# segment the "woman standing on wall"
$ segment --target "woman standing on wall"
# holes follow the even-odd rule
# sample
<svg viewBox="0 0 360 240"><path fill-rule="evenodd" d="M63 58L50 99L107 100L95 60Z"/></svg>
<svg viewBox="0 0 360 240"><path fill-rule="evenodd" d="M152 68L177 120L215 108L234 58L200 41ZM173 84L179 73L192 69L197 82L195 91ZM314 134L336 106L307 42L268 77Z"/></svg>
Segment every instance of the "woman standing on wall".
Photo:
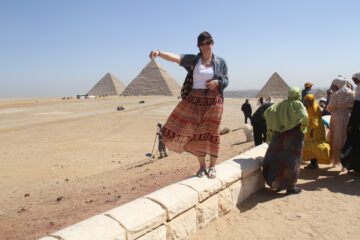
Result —
<svg viewBox="0 0 360 240"><path fill-rule="evenodd" d="M180 153L185 152L191 153L197 157L200 165L197 176L202 177L207 173L209 178L215 178L216 174L215 166L220 147L220 125L223 109L223 92L228 84L228 80L227 65L223 59L213 54L212 50L214 43L212 36L207 32L203 32L198 36L197 45L200 51L197 55L189 54L181 55L160 51L151 51L150 58L160 57L168 61L175 62L186 69L188 73L181 90L182 101L178 104L169 117L162 130L163 141L169 150ZM206 155L210 155L210 166L207 172L205 160Z"/></svg>

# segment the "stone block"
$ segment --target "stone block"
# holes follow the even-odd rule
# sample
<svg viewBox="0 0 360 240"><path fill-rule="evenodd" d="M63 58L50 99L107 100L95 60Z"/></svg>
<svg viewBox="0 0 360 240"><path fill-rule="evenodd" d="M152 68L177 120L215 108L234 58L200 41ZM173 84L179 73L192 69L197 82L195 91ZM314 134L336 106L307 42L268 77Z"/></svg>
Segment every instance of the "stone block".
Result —
<svg viewBox="0 0 360 240"><path fill-rule="evenodd" d="M243 185L241 188L238 202L240 202L247 198L253 193L257 191L265 186L265 182L261 171L259 170L251 174L243 179Z"/></svg>
<svg viewBox="0 0 360 240"><path fill-rule="evenodd" d="M243 178L252 173L260 169L261 165L261 162L257 159L255 159L247 154L241 154L237 157L229 160L227 160L222 163L226 164L230 164L236 166L240 168L242 173L242 178Z"/></svg>
<svg viewBox="0 0 360 240"><path fill-rule="evenodd" d="M257 146L250 149L245 152L248 156L249 155L255 159L257 159L262 162L262 160L266 153L268 147L269 146L265 143L262 144Z"/></svg>
<svg viewBox="0 0 360 240"><path fill-rule="evenodd" d="M254 141L253 128L250 124L245 124L243 130L244 133L246 137L246 142L249 142Z"/></svg>
<svg viewBox="0 0 360 240"><path fill-rule="evenodd" d="M243 186L242 182L244 181L242 180L240 180L236 182L229 187L230 192L232 197L233 205L234 207L238 205L237 204L245 200L247 198L243 198L246 196L239 194L241 193L241 189Z"/></svg>
<svg viewBox="0 0 360 240"><path fill-rule="evenodd" d="M225 215L226 214L231 211L234 207L233 202L232 195L229 188L226 188L218 194L219 207L219 211L218 215L221 216Z"/></svg>
<svg viewBox="0 0 360 240"><path fill-rule="evenodd" d="M219 207L218 196L216 193L215 195L209 198L203 202L196 205L195 210L196 208L197 221L197 225L198 229L202 229L203 228L218 217L218 209Z"/></svg>
<svg viewBox="0 0 360 240"><path fill-rule="evenodd" d="M165 225L161 225L161 226L155 229L139 238L135 239L138 240L166 240L166 229Z"/></svg>
<svg viewBox="0 0 360 240"><path fill-rule="evenodd" d="M166 211L167 215L167 219L169 220L191 208L197 204L199 200L198 192L191 188L182 184L176 183L163 188L150 194L145 197L154 201L160 204Z"/></svg>
<svg viewBox="0 0 360 240"><path fill-rule="evenodd" d="M158 204L148 199L144 198L140 198L120 206L109 211L104 214L110 216L118 221L127 231L127 239L130 240L135 239L140 236L147 232L148 232L164 223L166 220L166 213L164 209Z"/></svg>
<svg viewBox="0 0 360 240"><path fill-rule="evenodd" d="M237 166L236 166L229 164L222 163L215 166L216 170L217 174L216 173L216 178L220 180L222 185L222 189L224 189L229 186L236 181L240 179L241 179L242 175L241 169Z"/></svg>
<svg viewBox="0 0 360 240"><path fill-rule="evenodd" d="M262 148L263 148L267 150L269 145L266 143L262 143L262 144L255 147Z"/></svg>
<svg viewBox="0 0 360 240"><path fill-rule="evenodd" d="M54 236L58 236L63 239L70 240L85 240L83 239L92 240L96 240L100 239L105 240L126 240L126 230L115 220L107 216L100 214L65 228L50 235Z"/></svg>
<svg viewBox="0 0 360 240"><path fill-rule="evenodd" d="M165 224L165 225L167 229L167 240L186 240L197 231L196 212L195 208L192 208L186 212L183 213L175 218L171 221Z"/></svg>
<svg viewBox="0 0 360 240"><path fill-rule="evenodd" d="M197 191L198 193L199 198L199 202L201 202L209 197L213 195L217 192L221 190L221 181L218 179L210 179L205 176L205 177L200 178L196 176L191 177L180 182L179 183L187 186Z"/></svg>

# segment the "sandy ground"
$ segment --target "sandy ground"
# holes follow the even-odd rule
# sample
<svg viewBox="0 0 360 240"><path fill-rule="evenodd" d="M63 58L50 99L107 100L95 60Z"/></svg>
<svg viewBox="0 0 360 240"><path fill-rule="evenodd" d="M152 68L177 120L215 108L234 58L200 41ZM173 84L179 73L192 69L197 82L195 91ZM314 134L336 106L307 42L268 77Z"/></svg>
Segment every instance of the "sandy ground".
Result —
<svg viewBox="0 0 360 240"><path fill-rule="evenodd" d="M35 239L92 216L103 212L192 175L199 166L194 156L185 153L180 155L170 152L169 157L164 159L145 157L152 150L156 131L156 123L165 121L173 108L179 100L173 97L110 97L106 98L78 100L76 99L64 100L57 98L35 99L0 99L0 239ZM305 191L297 196L286 196L272 193L265 189L253 195L234 211L212 223L205 229L194 235L191 239L240 239L289 239L354 239L359 234L360 186L359 179L340 174L335 170L327 170L325 165L321 171L302 171L300 185ZM225 99L222 128L228 127L234 131L222 136L219 162L238 154L253 146L253 143L244 143L245 137L242 131L237 129L243 126L243 115L240 109L244 99ZM125 107L125 111L115 111L118 105ZM139 104L139 100L145 100L145 104ZM253 110L257 104L252 100Z"/></svg>
<svg viewBox="0 0 360 240"><path fill-rule="evenodd" d="M304 190L298 195L285 196L285 192L275 193L266 188L259 191L240 204L237 209L209 224L206 228L199 231L189 239L192 240L211 240L224 239L228 240L249 239L302 239L359 239L360 233L360 179L356 177L351 177L344 173L339 174L340 168L328 169L328 166L322 165L320 170L306 170L302 169L299 181L299 186Z"/></svg>
<svg viewBox="0 0 360 240"><path fill-rule="evenodd" d="M36 99L0 99L0 207L0 239L34 239L63 228L79 221L108 210L175 182L179 181L194 174L198 167L197 161L192 155L169 153L169 157L164 159L146 157L145 154L151 153L157 128L157 122L164 122L178 101L176 97L110 97L104 98L79 100L75 99L63 100L58 98ZM253 143L244 143L245 137L241 129L222 136L219 162L227 159L253 146ZM222 127L237 129L243 126L243 117L240 107L243 100L237 99L226 99ZM115 111L118 105L125 107L125 111ZM139 104L139 100L145 100L145 104Z"/></svg>

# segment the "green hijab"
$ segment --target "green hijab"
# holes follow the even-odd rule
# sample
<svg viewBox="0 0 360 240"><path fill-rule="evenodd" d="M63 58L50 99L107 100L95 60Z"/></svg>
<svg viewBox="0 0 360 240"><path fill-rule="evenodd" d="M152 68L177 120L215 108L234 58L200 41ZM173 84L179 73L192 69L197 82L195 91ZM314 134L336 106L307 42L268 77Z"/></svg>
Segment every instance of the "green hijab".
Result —
<svg viewBox="0 0 360 240"><path fill-rule="evenodd" d="M302 132L305 134L307 129L308 121L308 115L306 109L301 101L301 89L297 87L291 87L288 92L288 99L284 100L269 107L264 113L266 121L267 127L267 142L270 142L272 135L276 132L283 132L291 129L299 125Z"/></svg>

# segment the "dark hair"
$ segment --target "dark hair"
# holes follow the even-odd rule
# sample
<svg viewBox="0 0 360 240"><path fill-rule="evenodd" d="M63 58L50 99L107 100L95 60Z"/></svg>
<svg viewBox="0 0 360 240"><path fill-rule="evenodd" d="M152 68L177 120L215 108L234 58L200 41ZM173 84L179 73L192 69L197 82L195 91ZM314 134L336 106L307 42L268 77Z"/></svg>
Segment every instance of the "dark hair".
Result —
<svg viewBox="0 0 360 240"><path fill-rule="evenodd" d="M261 97L259 98L260 104L263 104L263 97Z"/></svg>
<svg viewBox="0 0 360 240"><path fill-rule="evenodd" d="M209 40L213 42L213 39L211 35L207 31L203 31L203 32L199 34L197 41L197 46L199 47L201 43L205 40Z"/></svg>

